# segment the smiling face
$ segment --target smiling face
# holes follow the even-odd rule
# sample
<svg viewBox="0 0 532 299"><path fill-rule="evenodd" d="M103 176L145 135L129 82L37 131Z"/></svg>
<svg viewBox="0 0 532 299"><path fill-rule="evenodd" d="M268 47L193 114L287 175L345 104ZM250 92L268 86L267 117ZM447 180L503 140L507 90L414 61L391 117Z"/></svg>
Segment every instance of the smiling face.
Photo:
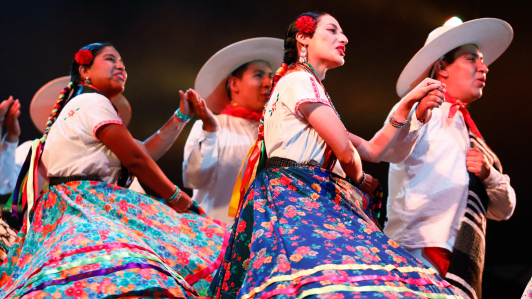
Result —
<svg viewBox="0 0 532 299"><path fill-rule="evenodd" d="M326 66L327 69L335 68L344 64L345 51L348 40L344 34L337 20L332 16L325 14L320 18L313 36L307 39L308 43L308 61L311 62L317 61Z"/></svg>
<svg viewBox="0 0 532 299"><path fill-rule="evenodd" d="M273 72L272 71L268 64L262 61L254 61L249 63L241 78L234 77L230 77L228 83L232 102L239 106L253 111L260 112L263 110L264 106L269 98L272 85Z"/></svg>
<svg viewBox="0 0 532 299"><path fill-rule="evenodd" d="M436 79L447 85L446 89L449 94L467 103L472 102L481 97L486 80L486 76L488 69L483 60L482 52L478 49L476 45L470 44L461 46L454 56L455 60L450 64L446 64L442 62L437 62L436 69ZM438 70L438 63L441 63L441 70Z"/></svg>
<svg viewBox="0 0 532 299"><path fill-rule="evenodd" d="M101 92L111 99L123 92L125 88L125 83L127 79L127 73L124 64L120 55L115 48L107 46L103 48L96 56L91 66L80 66L79 70L82 81L87 77L89 77L92 85L98 89Z"/></svg>

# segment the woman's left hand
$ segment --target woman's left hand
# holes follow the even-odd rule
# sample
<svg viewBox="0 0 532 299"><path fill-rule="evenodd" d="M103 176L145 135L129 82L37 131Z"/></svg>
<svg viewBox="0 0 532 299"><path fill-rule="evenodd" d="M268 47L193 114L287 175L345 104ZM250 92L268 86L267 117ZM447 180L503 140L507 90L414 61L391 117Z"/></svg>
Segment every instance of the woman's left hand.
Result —
<svg viewBox="0 0 532 299"><path fill-rule="evenodd" d="M194 115L194 111L192 107L192 106L191 102L190 104L185 94L191 93L190 92L191 89L190 89L185 92L184 92L180 90L179 92L181 100L179 106L180 112L188 116L192 116Z"/></svg>
<svg viewBox="0 0 532 299"><path fill-rule="evenodd" d="M191 206L192 206L193 202L189 195L182 191L181 197L178 201L170 205L169 206L174 210L179 213L182 213L188 211Z"/></svg>
<svg viewBox="0 0 532 299"><path fill-rule="evenodd" d="M364 183L359 189L363 191L369 195L372 199L375 198L375 191L379 185L379 181L370 175L366 173L366 175L365 173L366 179Z"/></svg>

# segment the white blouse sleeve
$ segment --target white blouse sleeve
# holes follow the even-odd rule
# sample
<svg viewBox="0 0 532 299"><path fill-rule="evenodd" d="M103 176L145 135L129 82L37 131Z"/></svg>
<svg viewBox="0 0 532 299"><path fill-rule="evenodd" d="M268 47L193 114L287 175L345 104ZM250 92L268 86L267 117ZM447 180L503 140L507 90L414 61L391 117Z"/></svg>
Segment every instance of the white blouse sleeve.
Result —
<svg viewBox="0 0 532 299"><path fill-rule="evenodd" d="M292 93L287 96L283 97L283 104L293 113L301 117L304 117L299 110L299 106L304 103L320 103L331 107L331 105L325 94L323 89L316 80L313 76L307 73L301 73L301 75L297 74L299 78L294 81L287 92Z"/></svg>
<svg viewBox="0 0 532 299"><path fill-rule="evenodd" d="M108 124L113 124L124 125L122 120L118 113L113 106L110 100L109 100L103 96L96 94L91 94L90 104L86 103L79 108L79 115L78 116L86 126L86 129L92 131L92 135L98 140L97 133L99 129Z"/></svg>

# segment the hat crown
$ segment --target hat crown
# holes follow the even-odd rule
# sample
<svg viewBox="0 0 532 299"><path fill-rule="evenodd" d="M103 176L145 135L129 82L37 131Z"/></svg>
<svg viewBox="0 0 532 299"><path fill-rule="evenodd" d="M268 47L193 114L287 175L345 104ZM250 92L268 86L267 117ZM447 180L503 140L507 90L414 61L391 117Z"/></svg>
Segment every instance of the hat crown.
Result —
<svg viewBox="0 0 532 299"><path fill-rule="evenodd" d="M434 40L441 35L456 26L442 26L435 29L431 32L429 34L425 43L425 46L432 42Z"/></svg>

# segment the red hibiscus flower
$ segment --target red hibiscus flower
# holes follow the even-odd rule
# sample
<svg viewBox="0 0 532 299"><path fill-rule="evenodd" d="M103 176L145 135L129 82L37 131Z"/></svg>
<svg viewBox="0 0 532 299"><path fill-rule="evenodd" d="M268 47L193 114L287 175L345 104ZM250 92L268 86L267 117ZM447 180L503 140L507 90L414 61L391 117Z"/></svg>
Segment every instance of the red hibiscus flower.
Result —
<svg viewBox="0 0 532 299"><path fill-rule="evenodd" d="M82 65L86 65L90 64L93 59L93 56L91 51L86 49L82 49L77 52L75 56L75 60L78 64Z"/></svg>

